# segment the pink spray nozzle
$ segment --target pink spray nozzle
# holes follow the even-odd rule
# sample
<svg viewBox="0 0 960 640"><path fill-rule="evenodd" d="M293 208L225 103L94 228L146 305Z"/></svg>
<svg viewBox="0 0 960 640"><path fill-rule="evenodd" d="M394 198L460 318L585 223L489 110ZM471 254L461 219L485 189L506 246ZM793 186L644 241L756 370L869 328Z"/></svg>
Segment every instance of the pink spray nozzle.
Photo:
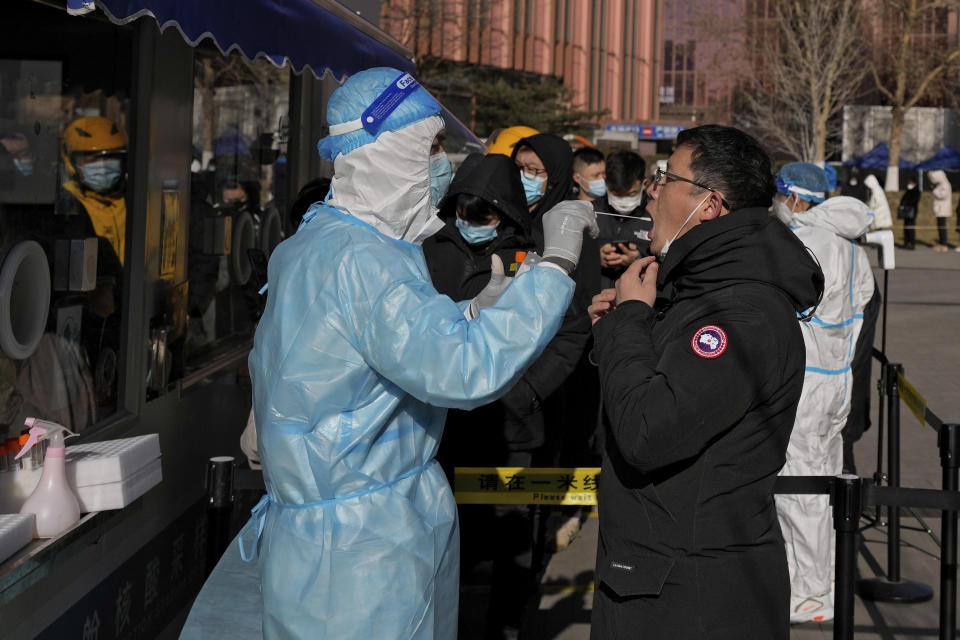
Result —
<svg viewBox="0 0 960 640"><path fill-rule="evenodd" d="M28 439L15 457L15 459L19 459L27 453L38 441L41 436L45 435L47 430L43 427L39 426L32 426L30 430Z"/></svg>
<svg viewBox="0 0 960 640"><path fill-rule="evenodd" d="M14 459L18 459L23 456L41 439L49 440L51 448L64 447L64 438L77 435L68 430L66 427L57 423L31 417L27 417L24 422L25 426L30 427L28 439Z"/></svg>

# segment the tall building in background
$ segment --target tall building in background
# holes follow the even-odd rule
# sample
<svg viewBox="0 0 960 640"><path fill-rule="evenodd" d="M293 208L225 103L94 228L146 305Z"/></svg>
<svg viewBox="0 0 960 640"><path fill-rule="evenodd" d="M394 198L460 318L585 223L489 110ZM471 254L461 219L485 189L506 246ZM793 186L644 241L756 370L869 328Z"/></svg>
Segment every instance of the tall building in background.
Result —
<svg viewBox="0 0 960 640"><path fill-rule="evenodd" d="M637 121L655 119L657 110L656 32L658 0L385 0L381 5L380 27L421 56L521 72L557 76L573 93L573 103L579 108L608 112L603 121Z"/></svg>
<svg viewBox="0 0 960 640"><path fill-rule="evenodd" d="M659 115L662 119L695 124L708 122L728 124L733 120L737 102L737 92L745 85L754 85L757 78L762 76L763 62L748 43L775 36L776 26L775 0L660 0L659 46L662 58L658 78Z"/></svg>
<svg viewBox="0 0 960 640"><path fill-rule="evenodd" d="M734 120L738 102L737 92L759 90L764 86L765 62L758 54L756 43L778 37L777 0L658 0L660 23L657 29L662 64L657 66L659 118L678 122L693 121L730 122ZM883 53L893 50L903 28L892 15L892 10L879 0L861 0L864 11L863 35L864 49L871 52L875 62L883 68ZM948 51L960 42L960 13L944 6L932 12L916 29L917 46L934 46ZM883 100L869 76L865 79L860 103L879 104ZM931 99L923 102L924 106L941 105L942 100Z"/></svg>
<svg viewBox="0 0 960 640"><path fill-rule="evenodd" d="M625 136L636 131L641 139L669 139L680 128L706 123L737 124L745 93L764 90L765 66L757 44L778 38L777 0L382 0L379 4L379 26L415 52L419 61L437 60L529 75L531 79L548 75L560 79L571 91L575 108L606 112L595 123ZM902 31L881 0L852 0L862 2L865 16L863 31L864 46L879 64ZM917 28L920 43L950 49L960 41L960 12L941 7ZM437 92L446 104L468 123L472 96L463 78L451 73L440 75L451 85ZM881 104L885 101L867 76L859 104ZM918 106L945 106L949 90L924 99ZM377 0L344 0L365 5L364 13L369 15Z"/></svg>

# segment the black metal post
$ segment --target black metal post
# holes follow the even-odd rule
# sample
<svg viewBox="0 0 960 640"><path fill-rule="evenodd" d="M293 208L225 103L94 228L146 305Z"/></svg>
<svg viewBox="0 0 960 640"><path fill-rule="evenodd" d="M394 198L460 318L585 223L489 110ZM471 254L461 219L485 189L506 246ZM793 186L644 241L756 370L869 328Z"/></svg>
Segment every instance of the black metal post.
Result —
<svg viewBox="0 0 960 640"><path fill-rule="evenodd" d="M898 374L904 370L901 364L889 364L885 373L887 379L888 419L888 462L887 466L888 486L896 488L900 486L900 400L898 382ZM899 582L901 578L900 571L900 515L898 506L890 505L887 510L888 516L888 522L887 577L890 582Z"/></svg>
<svg viewBox="0 0 960 640"><path fill-rule="evenodd" d="M878 383L878 413L877 436L877 465L874 480L876 486L882 486L885 479L883 472L883 445L884 423L884 407L883 400L886 390L887 363L886 356L887 321L889 271L884 269L884 278L882 300L882 318L881 351L883 358L881 365L881 377ZM875 520L882 525L882 506L878 503L875 508Z"/></svg>
<svg viewBox="0 0 960 640"><path fill-rule="evenodd" d="M886 357L887 318L888 289L889 270L884 269L883 297L882 302L882 324L881 347L881 353Z"/></svg>
<svg viewBox="0 0 960 640"><path fill-rule="evenodd" d="M836 533L834 624L833 640L852 640L854 636L854 595L857 549L857 535L862 506L862 493L863 481L859 476L844 474L835 478L833 485L833 522Z"/></svg>
<svg viewBox="0 0 960 640"><path fill-rule="evenodd" d="M943 511L942 516L940 584L940 640L954 640L956 636L957 553L957 541L958 513L954 511ZM943 424L940 430L938 440L940 451L943 487L943 491L957 491L960 471L960 424Z"/></svg>
<svg viewBox="0 0 960 640"><path fill-rule="evenodd" d="M877 437L877 464L875 473L873 479L876 486L883 486L886 479L883 469L884 435L884 399L886 396L887 386L886 382L887 376L887 364L881 364L881 374L878 384L878 414ZM883 509L882 505L878 503L875 507L875 521L883 527ZM884 295L884 302L886 299L886 292Z"/></svg>
<svg viewBox="0 0 960 640"><path fill-rule="evenodd" d="M924 584L902 579L900 571L900 507L888 504L887 576L861 580L858 584L858 592L863 598L875 601L905 603L923 602L932 598L933 594L932 588ZM887 483L890 488L900 487L900 400L898 384L898 376L903 370L902 364L890 363L883 368L888 402L887 420L888 424L888 458Z"/></svg>
<svg viewBox="0 0 960 640"><path fill-rule="evenodd" d="M208 496L206 574L210 573L216 565L231 539L231 522L234 506L235 462L232 456L211 457L206 466L206 488Z"/></svg>

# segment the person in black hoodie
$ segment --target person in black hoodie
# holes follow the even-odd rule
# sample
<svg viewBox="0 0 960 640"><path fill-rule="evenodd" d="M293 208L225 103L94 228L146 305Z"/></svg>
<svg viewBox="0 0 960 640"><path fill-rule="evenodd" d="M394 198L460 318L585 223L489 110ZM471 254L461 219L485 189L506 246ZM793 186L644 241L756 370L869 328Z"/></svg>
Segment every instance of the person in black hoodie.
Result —
<svg viewBox="0 0 960 640"><path fill-rule="evenodd" d="M806 352L796 314L809 312L823 294L824 275L789 229L767 213L776 189L767 155L753 138L733 128L710 125L682 131L666 172L659 172L648 209L655 223L651 233L651 256L635 261L612 289L595 296L591 312L604 405L609 421L599 500L600 524L591 638L609 640L635 638L639 629L645 639L788 639L790 583L785 550L773 498L774 479L783 464L803 384Z"/></svg>
<svg viewBox="0 0 960 640"><path fill-rule="evenodd" d="M501 258L508 275L513 275L524 258L516 255L534 249L530 233L530 217L525 209L522 188L514 165L505 155L488 155L472 166L461 167L440 204L438 214L446 226L422 244L432 280L437 290L457 301L472 299L488 284L491 272L491 255L496 254Z"/></svg>
<svg viewBox="0 0 960 640"><path fill-rule="evenodd" d="M469 300L476 296L490 280L492 255L498 255L508 275L515 274L527 252L535 250L528 213L517 167L509 157L492 153L459 170L438 210L445 227L422 243L424 254L435 289L457 301ZM536 592L536 574L533 556L534 522L531 508L522 505L463 505L457 508L461 524L461 575L468 580L471 569L482 560L493 559L492 586L486 637L499 639L520 626L526 603ZM470 411L449 410L437 457L453 485L453 469L458 466L530 466L543 463L540 457L545 439L544 419L536 393L525 375L500 400Z"/></svg>
<svg viewBox="0 0 960 640"><path fill-rule="evenodd" d="M543 354L530 368L525 377L532 392L530 402L542 406L546 424L551 425L547 445L553 452L549 465L568 467L594 465L597 461L591 445L599 404L599 391L596 370L587 360L590 324L586 311L594 294L601 290L599 241L585 236L580 263L571 275L576 284L574 296L558 332ZM517 141L512 158L517 164L532 218L531 230L537 252L543 252L542 215L560 202L573 196L573 153L568 143L556 135L539 134ZM578 508L564 510L568 517L559 519L556 531L548 531L558 549L564 549L579 528Z"/></svg>

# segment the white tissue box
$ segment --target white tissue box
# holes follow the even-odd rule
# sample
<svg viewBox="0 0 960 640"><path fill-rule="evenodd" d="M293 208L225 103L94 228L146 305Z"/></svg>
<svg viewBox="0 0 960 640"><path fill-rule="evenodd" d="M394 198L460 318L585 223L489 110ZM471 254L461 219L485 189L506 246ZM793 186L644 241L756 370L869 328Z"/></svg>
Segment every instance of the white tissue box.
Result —
<svg viewBox="0 0 960 640"><path fill-rule="evenodd" d="M142 436L66 446L66 476L72 487L77 488L87 486L121 482L143 468L161 455L158 434L150 434Z"/></svg>
<svg viewBox="0 0 960 640"><path fill-rule="evenodd" d="M161 458L156 458L132 474L125 477L122 481L75 487L75 492L79 502L81 512L85 513L123 508L138 498L151 488L162 481Z"/></svg>

